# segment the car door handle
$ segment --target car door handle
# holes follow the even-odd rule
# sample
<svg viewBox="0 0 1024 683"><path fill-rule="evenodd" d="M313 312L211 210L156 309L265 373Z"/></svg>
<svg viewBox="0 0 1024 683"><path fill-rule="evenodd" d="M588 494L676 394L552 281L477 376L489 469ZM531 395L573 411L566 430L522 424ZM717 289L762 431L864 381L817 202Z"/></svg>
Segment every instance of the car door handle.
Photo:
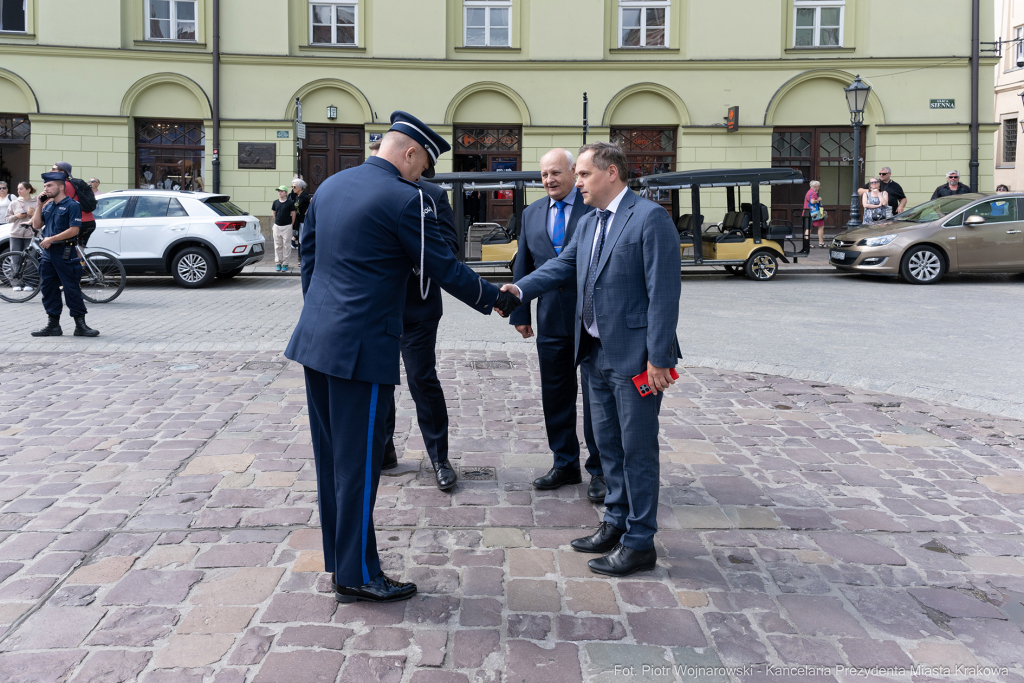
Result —
<svg viewBox="0 0 1024 683"><path fill-rule="evenodd" d="M187 228L181 227L177 227L179 228L171 228L171 231L182 231L186 229Z"/></svg>
<svg viewBox="0 0 1024 683"><path fill-rule="evenodd" d="M119 230L117 229L108 229L103 231L105 232L103 233L110 234L114 234L119 232Z"/></svg>
<svg viewBox="0 0 1024 683"><path fill-rule="evenodd" d="M1006 234L1019 234L1022 232L1019 230L1009 230L1011 231L1006 231Z"/></svg>

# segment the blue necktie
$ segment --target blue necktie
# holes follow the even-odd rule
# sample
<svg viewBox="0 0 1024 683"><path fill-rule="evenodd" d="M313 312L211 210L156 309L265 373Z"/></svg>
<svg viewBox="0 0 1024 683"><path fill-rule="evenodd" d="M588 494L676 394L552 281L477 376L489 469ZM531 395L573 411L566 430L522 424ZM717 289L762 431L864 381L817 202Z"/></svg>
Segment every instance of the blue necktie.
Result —
<svg viewBox="0 0 1024 683"><path fill-rule="evenodd" d="M560 200L555 202L556 213L552 233L552 241L556 254L560 254L563 247L565 234L565 210L566 202Z"/></svg>
<svg viewBox="0 0 1024 683"><path fill-rule="evenodd" d="M607 210L598 210L599 224L599 234L598 243L593 255L589 268L584 297L583 316L585 327L589 329L593 325L595 317L593 295L594 285L596 281L598 268L606 235L606 228L611 212Z"/></svg>

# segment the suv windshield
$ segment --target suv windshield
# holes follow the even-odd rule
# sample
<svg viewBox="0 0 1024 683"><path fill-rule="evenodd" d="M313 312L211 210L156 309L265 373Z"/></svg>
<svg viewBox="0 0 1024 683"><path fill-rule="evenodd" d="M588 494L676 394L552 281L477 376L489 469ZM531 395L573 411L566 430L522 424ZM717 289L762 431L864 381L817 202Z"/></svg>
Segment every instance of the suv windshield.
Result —
<svg viewBox="0 0 1024 683"><path fill-rule="evenodd" d="M242 216L248 214L229 201L229 197L215 196L204 201L205 204L215 211L218 215L225 216Z"/></svg>
<svg viewBox="0 0 1024 683"><path fill-rule="evenodd" d="M939 219L978 199L959 196L950 196L936 199L904 211L896 216L896 220L911 222L928 222Z"/></svg>

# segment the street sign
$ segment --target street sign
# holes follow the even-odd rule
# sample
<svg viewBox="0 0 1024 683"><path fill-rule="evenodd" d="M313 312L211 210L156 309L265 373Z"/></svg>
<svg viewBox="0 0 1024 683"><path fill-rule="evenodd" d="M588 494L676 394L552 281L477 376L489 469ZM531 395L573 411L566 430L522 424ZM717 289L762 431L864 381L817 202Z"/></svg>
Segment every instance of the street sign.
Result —
<svg viewBox="0 0 1024 683"><path fill-rule="evenodd" d="M929 109L955 109L955 99L930 99Z"/></svg>
<svg viewBox="0 0 1024 683"><path fill-rule="evenodd" d="M369 143L378 142L383 139L383 133L369 133Z"/></svg>
<svg viewBox="0 0 1024 683"><path fill-rule="evenodd" d="M289 139L290 137L290 131L286 130L278 130L277 133L277 138L280 139Z"/></svg>
<svg viewBox="0 0 1024 683"><path fill-rule="evenodd" d="M727 132L736 132L739 127L739 106L733 106L728 108L728 114L726 118L726 124Z"/></svg>
<svg viewBox="0 0 1024 683"><path fill-rule="evenodd" d="M301 140L306 139L306 128L305 124L301 123L297 123L297 138Z"/></svg>

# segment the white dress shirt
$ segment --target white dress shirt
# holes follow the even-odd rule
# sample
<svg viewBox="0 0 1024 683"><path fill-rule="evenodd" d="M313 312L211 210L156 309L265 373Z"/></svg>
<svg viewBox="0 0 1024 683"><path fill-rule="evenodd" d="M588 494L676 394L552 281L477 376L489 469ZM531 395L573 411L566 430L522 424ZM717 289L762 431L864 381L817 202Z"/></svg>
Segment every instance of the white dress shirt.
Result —
<svg viewBox="0 0 1024 683"><path fill-rule="evenodd" d="M610 212L605 228L606 237L614 220L617 208L629 188L625 187L609 204L606 210ZM593 324L589 327L585 329L590 336L600 339L600 334L597 325L597 312L595 309ZM593 262L597 247L599 238L599 230L595 230L595 235L591 250L591 268L595 268L599 265ZM595 211L598 227L600 230L600 218ZM585 296L585 286L584 291L580 296ZM607 248L607 243L603 246Z"/></svg>
<svg viewBox="0 0 1024 683"><path fill-rule="evenodd" d="M549 197L549 203L547 223L547 233L553 244L554 229L557 213L556 200ZM571 213L576 197L578 191L575 185L570 192L561 201L565 202L564 212L566 229L567 229ZM563 248L567 243L568 239L568 235L566 235L563 242Z"/></svg>

